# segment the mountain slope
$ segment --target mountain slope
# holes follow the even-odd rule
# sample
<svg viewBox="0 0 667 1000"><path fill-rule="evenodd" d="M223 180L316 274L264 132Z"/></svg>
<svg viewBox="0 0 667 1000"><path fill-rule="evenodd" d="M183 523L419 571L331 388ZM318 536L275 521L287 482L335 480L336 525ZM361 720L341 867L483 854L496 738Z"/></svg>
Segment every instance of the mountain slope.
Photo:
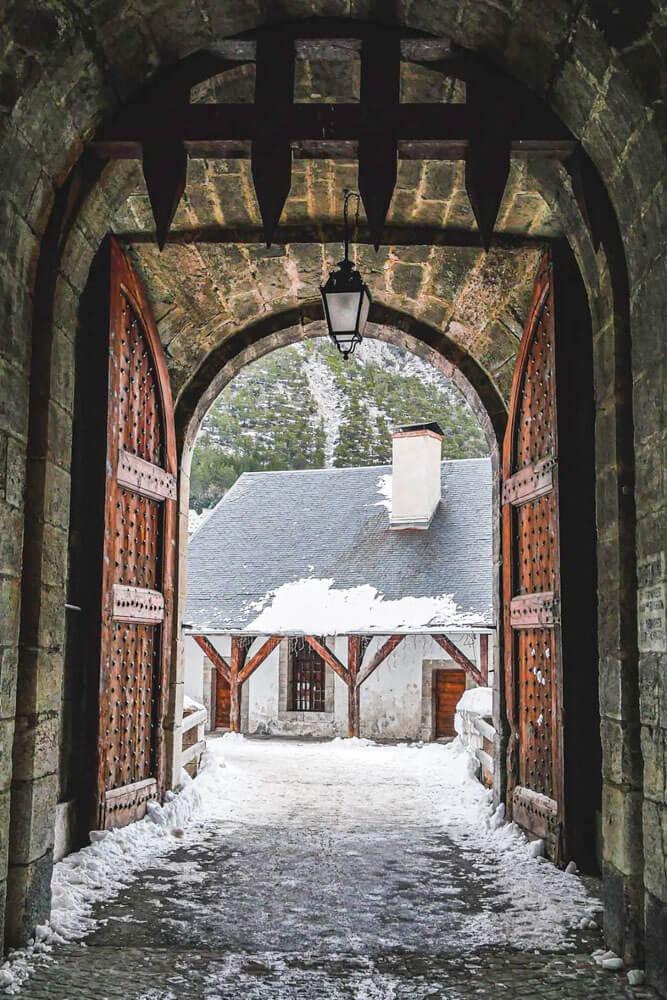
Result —
<svg viewBox="0 0 667 1000"><path fill-rule="evenodd" d="M477 457L489 453L483 432L459 390L431 365L402 349L377 341L365 340L354 357L346 363L327 339L317 339L280 349L247 366L221 393L203 422L193 458L191 482L191 506L197 511L213 506L243 471L385 464L391 461L391 430L398 425L411 422L437 420L444 430L443 458Z"/></svg>

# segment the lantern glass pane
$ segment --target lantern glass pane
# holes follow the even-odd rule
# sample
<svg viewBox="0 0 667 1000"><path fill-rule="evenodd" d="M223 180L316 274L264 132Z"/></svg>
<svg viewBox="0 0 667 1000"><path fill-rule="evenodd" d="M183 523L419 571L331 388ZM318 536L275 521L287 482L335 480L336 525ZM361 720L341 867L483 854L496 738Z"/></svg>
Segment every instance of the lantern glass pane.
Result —
<svg viewBox="0 0 667 1000"><path fill-rule="evenodd" d="M358 328L359 335L363 335L368 317L370 305L370 298L366 290L364 289L362 300Z"/></svg>
<svg viewBox="0 0 667 1000"><path fill-rule="evenodd" d="M336 333L343 332L355 332L359 304L360 292L354 292L343 292L327 293L327 302L332 332Z"/></svg>

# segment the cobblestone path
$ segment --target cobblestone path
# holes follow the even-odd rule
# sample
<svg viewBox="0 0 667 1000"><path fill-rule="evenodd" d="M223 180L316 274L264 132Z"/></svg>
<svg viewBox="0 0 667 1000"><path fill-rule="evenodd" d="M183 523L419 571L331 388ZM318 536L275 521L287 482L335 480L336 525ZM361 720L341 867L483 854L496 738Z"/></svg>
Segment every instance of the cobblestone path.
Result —
<svg viewBox="0 0 667 1000"><path fill-rule="evenodd" d="M59 1000L237 1000L466 1000L470 998L593 998L652 997L650 990L630 990L625 976L601 971L588 956L601 943L596 931L575 931L562 952L511 946L513 934L520 945L531 925L500 881L496 863L463 845L438 823L432 781L417 768L419 751L372 751L360 775L358 755L318 756L312 747L268 741L239 741L224 745L228 780L244 790L240 799L187 830L184 842L139 875L115 900L97 906L98 928L84 942L62 946L41 960L19 994L25 1000L52 998Z"/></svg>

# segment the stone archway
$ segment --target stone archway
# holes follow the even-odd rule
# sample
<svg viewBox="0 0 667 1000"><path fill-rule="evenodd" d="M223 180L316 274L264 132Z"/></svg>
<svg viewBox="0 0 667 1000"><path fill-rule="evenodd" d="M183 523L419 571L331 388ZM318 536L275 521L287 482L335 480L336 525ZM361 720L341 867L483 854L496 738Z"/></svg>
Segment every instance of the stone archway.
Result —
<svg viewBox="0 0 667 1000"><path fill-rule="evenodd" d="M662 665L661 650L643 649L641 663L647 694L639 715L634 547L634 500L638 500L638 543L646 587L659 575L663 494L652 472L663 428L655 426L665 369L658 341L651 335L661 311L663 280L659 248L663 230L664 153L651 107L660 95L659 80L660 55L650 29L658 27L660 14L647 3L630 18L585 5L574 15L567 4L555 4L552 19L537 22L526 7L518 17L481 2L463 14L463 5L417 6L404 18L424 30L449 34L459 42L493 55L509 72L544 95L576 135L582 137L604 181L619 220L616 247L597 258L584 239L582 256L593 305L597 379L598 493L601 513L600 584L606 599L602 621L603 707L609 750L606 771L605 812L611 941L631 954L636 946L645 876L647 928L658 937L664 897L664 861L645 868L640 853L642 764L638 738L641 717L648 764L663 732L653 706ZM21 525L23 469L28 423L28 360L35 262L54 193L96 123L149 76L154 66L184 56L219 36L247 28L261 19L258 11L234 15L211 4L213 17L205 23L173 6L164 18L133 13L108 22L95 13L84 23L64 6L61 21L37 8L9 21L13 65L6 100L12 112L1 154L14 166L8 173L8 225L3 229L4 253L10 264L2 279L10 336L3 342L5 397L16 402L3 437L7 474L3 512L9 524ZM14 798L16 806L39 824L39 793L54 785L54 755L37 758L34 748L53 727L54 698L35 689L32 659L62 645L62 581L52 568L64 562L63 510L68 498L67 426L70 391L66 358L78 297L97 236L79 219L53 279L57 297L56 351L51 350L51 312L36 312L32 370L30 494L38 500L29 516L23 565L30 588L40 591L24 624ZM13 701L21 553L15 543L3 579L8 605L2 638L3 666L7 664L9 708ZM48 822L39 837L31 838L28 854L11 849L15 871L12 906L21 910L24 887L48 868ZM653 856L665 804L654 788L644 809L647 851ZM48 506L47 531L32 533ZM57 74L53 70L67 45L69 53ZM52 92L68 93L59 105L52 104ZM617 833L614 816L623 816L622 830ZM630 283L623 288L626 256ZM634 383L636 427L631 419ZM98 31L101 44L89 44ZM22 829L15 825L14 846ZM630 356L630 320L634 333ZM42 255L42 272L50 265Z"/></svg>

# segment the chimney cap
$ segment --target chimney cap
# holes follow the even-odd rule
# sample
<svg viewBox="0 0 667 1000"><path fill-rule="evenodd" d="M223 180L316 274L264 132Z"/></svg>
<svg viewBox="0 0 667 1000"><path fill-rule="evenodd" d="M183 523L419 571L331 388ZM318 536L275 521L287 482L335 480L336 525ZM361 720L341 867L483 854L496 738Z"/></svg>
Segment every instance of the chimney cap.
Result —
<svg viewBox="0 0 667 1000"><path fill-rule="evenodd" d="M444 438L444 434L438 422L434 421L430 422L414 423L415 424L402 425L396 428L393 434L410 434L421 431L428 431Z"/></svg>

